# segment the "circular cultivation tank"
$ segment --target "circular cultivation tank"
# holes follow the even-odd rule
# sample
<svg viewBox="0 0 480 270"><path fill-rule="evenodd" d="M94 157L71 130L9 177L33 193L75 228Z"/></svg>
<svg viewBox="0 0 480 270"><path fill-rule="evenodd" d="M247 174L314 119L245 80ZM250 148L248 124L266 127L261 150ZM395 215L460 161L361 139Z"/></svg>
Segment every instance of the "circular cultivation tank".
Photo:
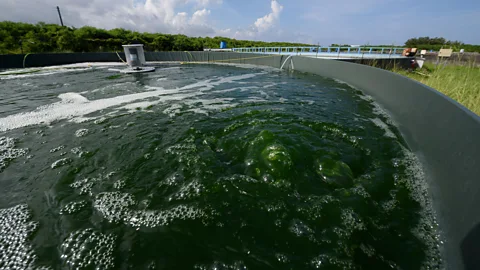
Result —
<svg viewBox="0 0 480 270"><path fill-rule="evenodd" d="M174 60L221 61L222 65L158 63L156 72L145 74L112 74L107 64L76 65L42 68L1 77L4 91L0 113L0 179L3 195L0 200L0 265L6 269L44 267L74 269L144 269L425 269L475 267L476 235L476 214L480 128L478 117L434 90L397 75L371 67L336 61L291 57L287 66L301 72L290 72L278 69L287 59L283 56L239 61L256 65L225 64L246 56L240 54L190 53ZM179 54L170 54L169 58L178 58Z"/></svg>

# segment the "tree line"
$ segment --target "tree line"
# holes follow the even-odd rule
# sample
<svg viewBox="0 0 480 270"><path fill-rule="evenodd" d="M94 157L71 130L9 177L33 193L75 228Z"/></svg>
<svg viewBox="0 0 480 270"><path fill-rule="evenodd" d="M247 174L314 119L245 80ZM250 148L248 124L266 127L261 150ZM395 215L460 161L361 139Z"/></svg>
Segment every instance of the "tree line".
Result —
<svg viewBox="0 0 480 270"><path fill-rule="evenodd" d="M457 52L461 49L463 49L467 52L480 52L480 45L476 45L466 44L460 41L453 41L447 40L442 37L436 37L432 38L428 37L421 37L408 39L405 44L406 47L415 47L421 49L432 50L437 51L443 48L450 48Z"/></svg>
<svg viewBox="0 0 480 270"><path fill-rule="evenodd" d="M87 26L79 28L65 27L55 24L38 23L32 24L18 22L2 21L0 25L0 54L38 53L51 52L104 52L121 51L124 44L140 43L145 45L146 51L200 51L206 48L219 48L221 41L225 41L230 48L241 47L316 46L310 44L279 42L269 42L242 40L238 40L225 37L190 37L178 34L174 35L170 34L139 32L118 28L108 30ZM451 48L457 51L464 49L468 52L480 52L480 45L473 45L465 44L459 41L449 41L444 38L417 37L407 40L404 46L437 51L441 48Z"/></svg>
<svg viewBox="0 0 480 270"><path fill-rule="evenodd" d="M103 52L122 51L122 45L126 44L139 43L144 44L147 51L200 51L206 48L220 48L220 41L225 41L230 48L239 47L295 46L312 46L308 44L279 42L269 42L242 40L238 40L225 37L188 37L184 35L177 34L177 35L157 33L142 33L118 28L107 30L86 26L80 28L68 27L63 27L59 25L42 23L32 24L16 22L4 21L0 23L0 54L36 53L53 52Z"/></svg>

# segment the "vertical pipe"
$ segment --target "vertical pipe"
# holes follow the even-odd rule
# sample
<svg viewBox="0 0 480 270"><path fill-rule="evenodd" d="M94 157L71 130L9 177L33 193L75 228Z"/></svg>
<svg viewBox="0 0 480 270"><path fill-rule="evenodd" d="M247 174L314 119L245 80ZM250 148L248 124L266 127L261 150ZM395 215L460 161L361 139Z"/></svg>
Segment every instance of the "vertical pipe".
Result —
<svg viewBox="0 0 480 270"><path fill-rule="evenodd" d="M61 14L59 6L56 7L57 9L60 20L62 28L64 26Z"/></svg>

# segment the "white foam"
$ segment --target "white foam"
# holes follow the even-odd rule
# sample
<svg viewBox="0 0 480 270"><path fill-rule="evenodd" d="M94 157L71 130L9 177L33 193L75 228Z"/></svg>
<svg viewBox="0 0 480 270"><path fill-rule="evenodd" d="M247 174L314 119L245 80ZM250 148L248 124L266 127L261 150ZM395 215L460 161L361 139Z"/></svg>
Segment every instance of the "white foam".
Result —
<svg viewBox="0 0 480 270"><path fill-rule="evenodd" d="M108 85L107 86L96 89L89 91L80 92L82 93L80 94L91 93L101 92L104 93L105 91L112 90L118 90L123 88L123 87L127 88L129 86L133 86L137 83L131 82L122 82L124 83L119 83Z"/></svg>
<svg viewBox="0 0 480 270"><path fill-rule="evenodd" d="M57 168L71 163L73 161L69 158L65 158L58 160L51 164L51 168L54 169L56 169Z"/></svg>
<svg viewBox="0 0 480 270"><path fill-rule="evenodd" d="M40 107L33 111L11 115L0 119L0 132L23 127L40 124L50 124L55 121L67 119L72 120L75 118L79 118L98 111L136 101L149 98L158 98L157 102L161 102L175 100L179 100L203 94L204 93L196 91L184 92L183 91L210 85L214 86L226 83L231 83L236 81L255 77L260 74L246 74L237 76L223 77L215 81L209 80L199 82L176 89L170 90L159 89L154 87L145 87L148 89L157 89L152 91L137 93L90 101L84 97L77 93L66 93L59 95L60 101L55 103Z"/></svg>
<svg viewBox="0 0 480 270"><path fill-rule="evenodd" d="M87 134L88 136L89 130L87 129L80 129L76 131L75 134L76 137L85 137Z"/></svg>
<svg viewBox="0 0 480 270"><path fill-rule="evenodd" d="M133 103L132 103L119 108L122 109L126 109L132 112L136 110L143 109L147 109L163 101L164 100L158 101L145 101Z"/></svg>
<svg viewBox="0 0 480 270"><path fill-rule="evenodd" d="M382 121L381 119L377 118L373 119L370 119L374 124L384 130L385 132L384 136L392 138L397 138L395 134L391 131L387 124Z"/></svg>
<svg viewBox="0 0 480 270"><path fill-rule="evenodd" d="M26 69L22 70L10 71L11 72L0 74L3 76L0 76L0 80L15 79L31 77L44 76L62 73L67 73L72 72L83 71L93 69L89 67L87 68L76 68L68 69L62 68L54 69L50 67L48 69L46 68L40 69L40 71L35 71L39 69ZM22 73L23 71L27 74L14 74L17 73ZM25 72L32 72L33 73L27 73ZM12 75L7 75L7 74L11 74Z"/></svg>
<svg viewBox="0 0 480 270"><path fill-rule="evenodd" d="M274 87L278 84L274 83L272 84L264 85L263 88L269 88Z"/></svg>
<svg viewBox="0 0 480 270"><path fill-rule="evenodd" d="M60 146L50 150L49 152L52 153L54 153L64 149L66 147L63 145Z"/></svg>
<svg viewBox="0 0 480 270"><path fill-rule="evenodd" d="M174 117L177 114L181 112L180 110L182 107L182 105L178 104L174 104L164 110L163 112L164 114L168 114L170 117Z"/></svg>
<svg viewBox="0 0 480 270"><path fill-rule="evenodd" d="M347 85L348 86L353 89L357 89L356 87L348 83L338 79L334 78L333 79L334 81L338 83Z"/></svg>

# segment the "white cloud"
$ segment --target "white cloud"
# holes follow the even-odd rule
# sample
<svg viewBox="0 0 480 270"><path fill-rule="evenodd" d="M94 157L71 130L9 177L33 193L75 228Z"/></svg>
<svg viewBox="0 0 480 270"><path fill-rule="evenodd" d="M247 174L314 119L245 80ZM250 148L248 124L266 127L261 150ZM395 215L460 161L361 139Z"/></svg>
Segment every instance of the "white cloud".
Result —
<svg viewBox="0 0 480 270"><path fill-rule="evenodd" d="M282 12L283 8L276 0L272 0L271 3L271 8L272 12L268 14L261 18L257 19L255 23L254 24L256 28L260 33L264 32L268 30L279 20L280 14Z"/></svg>
<svg viewBox="0 0 480 270"><path fill-rule="evenodd" d="M214 4L219 5L221 5L223 2L223 0L194 0L198 5L202 7L206 7Z"/></svg>
<svg viewBox="0 0 480 270"><path fill-rule="evenodd" d="M255 20L250 25L236 28L222 28L219 24L215 25L211 18L212 12L211 7L218 12L221 12L221 7L217 6L223 4L223 0L84 0L80 1L68 0L0 0L0 19L35 23L42 21L49 23L59 23L56 6L60 6L65 24L69 26L80 27L87 25L105 29L124 28L141 32L156 32L177 34L178 33L193 36L226 36L241 39L272 39L273 35L278 36L278 31L271 31L279 22L283 7L277 0L270 0L270 10L266 15Z"/></svg>
<svg viewBox="0 0 480 270"><path fill-rule="evenodd" d="M190 24L202 25L206 25L207 23L208 18L211 12L212 11L205 9L201 9L203 10L197 10L192 16L190 20Z"/></svg>
<svg viewBox="0 0 480 270"><path fill-rule="evenodd" d="M264 34L278 23L280 19L280 16L283 10L283 6L279 4L278 0L271 0L271 12L263 17L259 18L255 21L253 25L246 29L239 30L235 32L234 37L240 39L253 39L260 34Z"/></svg>
<svg viewBox="0 0 480 270"><path fill-rule="evenodd" d="M143 32L179 33L198 36L211 35L216 32L209 23L210 10L206 9L207 5L221 4L223 0L146 0L142 2L135 0L84 0L80 1L64 0L27 0L5 1L1 0L0 5L0 17L5 20L21 21L35 23L39 21L50 23L59 23L55 7L60 5L65 25L80 27L86 25L108 29L120 27ZM187 11L195 8L198 9L189 14Z"/></svg>

